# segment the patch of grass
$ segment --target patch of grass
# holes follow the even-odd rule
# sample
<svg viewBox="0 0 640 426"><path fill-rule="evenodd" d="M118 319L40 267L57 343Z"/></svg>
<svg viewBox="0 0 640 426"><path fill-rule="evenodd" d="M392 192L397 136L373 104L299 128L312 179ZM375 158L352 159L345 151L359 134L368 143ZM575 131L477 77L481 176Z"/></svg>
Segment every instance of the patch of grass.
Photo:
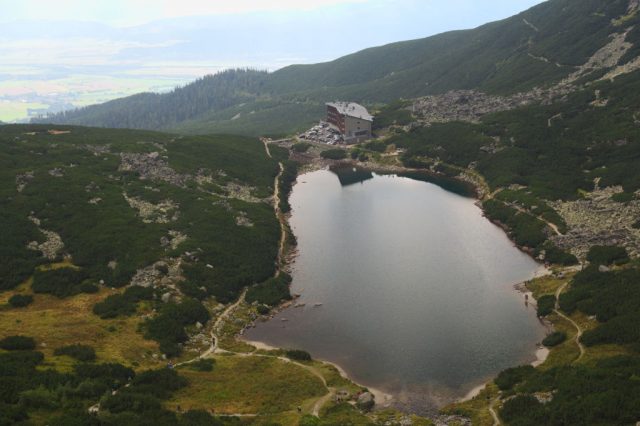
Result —
<svg viewBox="0 0 640 426"><path fill-rule="evenodd" d="M441 410L444 414L461 415L471 418L473 425L484 426L492 426L494 422L489 409L491 402L498 396L499 390L497 386L493 383L491 383L486 385L484 389L476 396L470 400L451 404Z"/></svg>
<svg viewBox="0 0 640 426"><path fill-rule="evenodd" d="M566 280L570 279L570 275L563 278L558 278L552 275L546 275L548 276L539 277L529 281L526 284L527 289L531 291L534 298L537 299L544 295L553 295L560 286L564 284Z"/></svg>
<svg viewBox="0 0 640 426"><path fill-rule="evenodd" d="M48 359L54 355L54 349L75 342L81 342L94 348L98 357L106 361L122 362L129 365L135 363L150 367L161 364L152 358L150 354L158 352L158 346L155 342L145 339L137 330L141 320L134 317L109 320L102 320L91 312L95 303L114 293L114 291L103 289L98 294L82 294L63 299L50 295L38 295L32 304L23 309L4 311L0 317L0 338L23 333L29 329L29 335L35 338L39 345L38 349L44 353ZM59 368L68 369L71 364L69 359L55 357L50 359ZM0 301L7 301L9 294L0 294ZM18 289L24 291L28 288L28 283Z"/></svg>
<svg viewBox="0 0 640 426"><path fill-rule="evenodd" d="M216 369L212 372L185 371L181 374L190 381L190 386L179 391L175 395L168 403L169 407L181 406L186 409L214 409L216 413L242 413L246 414L265 413L276 413L293 410L307 399L326 395L326 389L317 377L304 369L274 358L229 356L216 358Z"/></svg>

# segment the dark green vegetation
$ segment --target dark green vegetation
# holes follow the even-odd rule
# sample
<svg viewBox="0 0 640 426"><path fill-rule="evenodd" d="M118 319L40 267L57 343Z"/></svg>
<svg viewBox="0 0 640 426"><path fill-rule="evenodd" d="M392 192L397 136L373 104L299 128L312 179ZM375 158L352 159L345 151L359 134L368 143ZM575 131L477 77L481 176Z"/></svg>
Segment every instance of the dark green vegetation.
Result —
<svg viewBox="0 0 640 426"><path fill-rule="evenodd" d="M284 300L290 300L291 296L289 286L292 279L289 274L282 272L278 276L256 285L250 288L245 296L248 303L258 302L258 303L270 306L275 306Z"/></svg>
<svg viewBox="0 0 640 426"><path fill-rule="evenodd" d="M591 263L597 265L609 265L616 264L618 265L623 264L629 261L628 253L624 247L612 246L592 246L588 253L587 260Z"/></svg>
<svg viewBox="0 0 640 426"><path fill-rule="evenodd" d="M0 353L0 424L4 425L37 423L57 426L80 425L113 426L122 424L143 426L147 424L170 425L220 425L228 423L213 418L205 412L188 412L179 416L163 407L163 401L167 399L177 390L187 385L187 381L173 370L165 369L147 371L137 374L131 369L119 364L92 364L76 363L71 371L63 373L47 367L43 353L29 350ZM88 408L100 402L99 414L88 414Z"/></svg>
<svg viewBox="0 0 640 426"><path fill-rule="evenodd" d="M615 23L616 19L626 14L629 0L553 0L539 5L514 17L466 31L455 31L423 39L408 41L372 48L325 63L289 66L273 73L249 70L234 70L203 78L167 94L141 94L72 112L62 113L49 118L51 122L97 126L157 129L175 129L181 132L207 133L222 132L251 134L288 133L302 128L323 115L323 103L340 98L363 102L387 102L457 89L476 89L497 93L521 91L563 79L609 41L608 35L620 29ZM380 113L383 124L405 123L409 117L399 109L391 108ZM633 17L623 23L631 27L639 18Z"/></svg>
<svg viewBox="0 0 640 426"><path fill-rule="evenodd" d="M33 296L29 295L25 295L15 294L9 298L9 303L11 306L16 308L25 307L33 303Z"/></svg>
<svg viewBox="0 0 640 426"><path fill-rule="evenodd" d="M74 344L55 349L54 354L57 356L64 355L69 356L79 361L86 362L90 362L95 360L96 358L95 350L91 346L79 344Z"/></svg>
<svg viewBox="0 0 640 426"><path fill-rule="evenodd" d="M543 339L542 344L547 347L552 347L556 346L565 341L567 336L564 332L556 331L547 336Z"/></svg>
<svg viewBox="0 0 640 426"><path fill-rule="evenodd" d="M99 316L103 319L112 318L122 315L126 316L135 314L138 302L145 300L152 300L154 296L155 292L153 288L146 288L138 286L133 286L126 289L124 293L120 294L110 295L101 302L97 303L93 308L93 313Z"/></svg>
<svg viewBox="0 0 640 426"><path fill-rule="evenodd" d="M635 195L632 193L621 192L621 193L614 194L612 197L613 200L620 203L627 203L635 199Z"/></svg>
<svg viewBox="0 0 640 426"><path fill-rule="evenodd" d="M321 155L322 158L334 160L341 160L346 158L348 153L344 150L340 149L330 149L322 152Z"/></svg>
<svg viewBox="0 0 640 426"><path fill-rule="evenodd" d="M546 262L564 265L572 265L577 263L577 258L569 253L565 252L557 247L548 239L549 231L545 222L534 215L525 211L518 210L516 207L512 207L503 202L496 199L490 199L483 202L483 207L485 215L491 220L500 224L505 227L508 233L518 246L530 249L537 256L544 252L544 258ZM557 215L554 210L552 215Z"/></svg>
<svg viewBox="0 0 640 426"><path fill-rule="evenodd" d="M32 286L32 290L36 293L46 293L54 295L60 298L72 296L81 293L96 293L99 289L97 286L88 280L89 276L87 272L82 270L77 270L70 268L62 268L58 269L39 271L35 272Z"/></svg>
<svg viewBox="0 0 640 426"><path fill-rule="evenodd" d="M83 291L94 291L97 283L118 287L127 284L136 271L166 256L179 256L187 252L198 252L197 261L184 262L184 272L190 281L206 288L207 293L225 302L236 297L243 286L266 279L273 274L279 227L268 202L246 202L232 194L234 185L246 186L254 197L267 197L272 193L273 180L279 170L276 162L267 158L262 145L256 140L237 137L206 137L177 139L162 134L146 132L70 128L71 134L48 135L44 126L3 126L0 130L0 210L3 217L0 226L3 237L0 279L4 289L12 288L33 274L36 266L44 261L39 252L25 248L30 241L44 241L45 237L28 218L31 211L41 222L42 228L58 233L64 243L63 253L70 254L79 271L68 268L36 273L33 290L64 297ZM158 164L152 161L146 165L170 176L141 180L137 172L120 170L120 155L146 155L160 151L169 159ZM143 221L136 209L129 205L123 195L154 205L165 200L174 201L178 211L174 219L157 220L155 215ZM188 238L175 249L160 242L170 231L178 231ZM199 171L212 177L196 183L196 178L171 181L172 171L194 177ZM20 193L16 189L16 177L33 171L33 178L25 178L26 185ZM242 212L252 222L252 227L237 226L235 218ZM59 169L59 176L53 177L48 172Z"/></svg>
<svg viewBox="0 0 640 426"><path fill-rule="evenodd" d="M555 296L551 295L545 295L538 298L537 303L537 313L538 317L542 318L547 316L551 314L555 307L556 300Z"/></svg>
<svg viewBox="0 0 640 426"><path fill-rule="evenodd" d="M10 336L3 338L0 342L0 349L12 351L17 350L17 351L24 350L33 350L35 347L35 340L30 337L17 335L15 336Z"/></svg>
<svg viewBox="0 0 640 426"><path fill-rule="evenodd" d="M288 358L299 361L311 361L312 357L311 356L307 351L294 349L289 349L291 350L286 350L285 355Z"/></svg>
<svg viewBox="0 0 640 426"><path fill-rule="evenodd" d="M558 367L545 371L534 370L514 388L518 395L507 401L500 412L501 417L508 425L564 425L599 424L616 425L633 424L640 414L640 381L636 380L640 372L640 357L614 357L598 361L594 367L579 366L573 367L566 366ZM553 395L550 402L543 404L532 395L541 392Z"/></svg>
<svg viewBox="0 0 640 426"><path fill-rule="evenodd" d="M373 130L380 130L394 125L399 126L407 125L413 121L411 111L407 108L410 107L410 103L405 101L395 101L375 112L375 120L373 124Z"/></svg>
<svg viewBox="0 0 640 426"><path fill-rule="evenodd" d="M521 382L528 377L530 377L535 371L534 367L527 365L507 369L503 371L499 374L495 380L495 382L502 391L506 391L511 389L517 384Z"/></svg>
<svg viewBox="0 0 640 426"><path fill-rule="evenodd" d="M206 308L198 301L194 299L186 299L179 303L168 302L159 307L158 315L146 321L144 325L145 331L145 337L153 339L160 343L160 350L168 356L176 356L180 354L181 350L181 344L187 340L188 336L185 330L185 326L196 324L198 322L204 324L209 320L210 315Z"/></svg>
<svg viewBox="0 0 640 426"><path fill-rule="evenodd" d="M585 331L580 339L587 348L587 354L592 350L597 350L599 345L617 345L629 355L601 357L595 361L556 366L546 369L535 369L529 366L510 369L501 373L495 382L504 392L503 397L514 396L506 401L500 413L502 420L510 425L526 425L547 424L551 425L606 424L633 424L640 415L640 332L640 269L630 268L609 272L600 272L597 265L593 265L576 274L567 290L560 295L560 308L568 315L577 312L596 318L598 325ZM546 337L543 343L547 346L557 346L567 338L563 332L556 332ZM550 401L542 404L535 395L548 397Z"/></svg>
<svg viewBox="0 0 640 426"><path fill-rule="evenodd" d="M3 126L0 131L0 206L4 220L0 225L7 262L0 269L3 289L13 288L33 274L32 290L36 293L47 293L62 298L99 291L101 285L120 287L127 285L137 272L144 268L156 277L151 287L132 286L97 303L92 311L104 319L135 314L140 301L148 301L159 313L146 323L146 335L159 341L165 354L176 355L186 338L185 326L208 320L208 311L196 300L212 296L222 303L237 298L243 287L266 280L274 274L279 234L278 222L267 199L273 192L274 179L278 172L278 162L267 157L262 144L257 140L233 136L181 138L150 132L77 128L65 128L69 133L54 135L41 126ZM69 255L75 267L35 268L46 261L38 250L25 250L30 241L45 242L47 235L39 231L35 221L41 229L59 234L63 244L56 256ZM179 304L161 302L161 296L168 290L158 283L162 280L177 280L177 287L188 297ZM283 207L297 171L295 163L286 162L280 189ZM179 274L188 279L174 278L166 261L181 258ZM18 305L29 303L28 296L17 296L12 302ZM274 154L282 156L289 153L274 149Z"/></svg>
<svg viewBox="0 0 640 426"><path fill-rule="evenodd" d="M291 147L292 151L299 153L303 153L307 152L312 145L308 143L304 142L299 142L301 143L296 143Z"/></svg>
<svg viewBox="0 0 640 426"><path fill-rule="evenodd" d="M560 298L560 308L567 313L572 313L577 310L586 314L595 316L599 324L595 329L586 331L581 338L582 342L588 346L607 343L614 343L622 345L631 345L636 351L640 351L640 297L640 270L634 268L620 271L604 272L599 272L597 266L590 266L576 275L568 291L562 294Z"/></svg>
<svg viewBox="0 0 640 426"><path fill-rule="evenodd" d="M282 172L280 176L278 187L279 208L282 213L288 213L291 209L289 201L289 195L292 189L293 185L297 178L299 165L294 161L287 160L282 162L283 166Z"/></svg>

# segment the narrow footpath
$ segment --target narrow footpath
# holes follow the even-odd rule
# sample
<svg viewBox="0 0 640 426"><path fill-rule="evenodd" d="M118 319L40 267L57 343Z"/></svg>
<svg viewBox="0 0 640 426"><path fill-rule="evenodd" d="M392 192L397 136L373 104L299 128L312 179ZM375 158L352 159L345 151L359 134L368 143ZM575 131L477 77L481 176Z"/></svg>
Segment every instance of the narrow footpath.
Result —
<svg viewBox="0 0 640 426"><path fill-rule="evenodd" d="M567 316L563 314L560 310L559 302L559 298L562 293L569 283L567 282L560 287L558 289L555 294L556 301L555 304L554 312L561 317L566 320L570 323L576 328L577 332L574 340L579 349L580 353L579 357L572 362L575 363L580 361L584 355L585 351L584 345L580 342L580 338L583 334L583 330L577 323Z"/></svg>
<svg viewBox="0 0 640 426"><path fill-rule="evenodd" d="M318 368L295 361L283 356L253 353L255 352L238 352L225 350L219 347L219 342L222 329L224 325L224 321L231 316L240 305L245 302L247 290L246 288L236 302L226 308L217 318L211 329L211 343L210 348L196 357L187 361L175 365L178 366L186 365L212 356L216 354L221 354L244 357L251 357L274 358L287 363L295 365L308 371L319 379L327 390L326 394L316 400L313 404L310 413L315 416L319 416L321 409L333 398L337 391L337 389L328 385L326 379ZM278 277L281 272L282 260L284 259L284 255L286 240L286 220L285 216L280 209L280 201L278 188L280 179L284 170L283 164L279 162L280 171L274 180L274 192L273 196L274 208L275 213L279 221L281 229L281 233L278 253L276 261L276 271L274 276ZM256 417L260 414L232 414L217 414L218 416L227 417ZM266 139L262 139L267 157L272 158L268 143Z"/></svg>

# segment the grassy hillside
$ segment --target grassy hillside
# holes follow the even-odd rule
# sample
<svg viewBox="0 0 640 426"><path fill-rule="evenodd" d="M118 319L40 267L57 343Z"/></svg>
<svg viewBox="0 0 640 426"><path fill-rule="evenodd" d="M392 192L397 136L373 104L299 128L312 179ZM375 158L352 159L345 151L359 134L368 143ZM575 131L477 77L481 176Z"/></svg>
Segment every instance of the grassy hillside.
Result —
<svg viewBox="0 0 640 426"><path fill-rule="evenodd" d="M493 93L512 93L554 83L573 72L610 41L610 34L621 32L638 21L637 15L625 18L629 0L550 0L516 16L471 30L451 32L432 37L371 48L330 62L312 65L294 65L272 73L243 70L229 71L202 79L164 95L142 94L53 116L46 120L56 123L77 124L100 126L174 130L192 133L208 133L221 130L243 134L268 134L294 131L321 115L322 104L329 100L346 99L367 103L387 102L403 97L410 98L457 89L477 89ZM244 119L249 114L256 114L256 120ZM299 110L293 105L304 105Z"/></svg>

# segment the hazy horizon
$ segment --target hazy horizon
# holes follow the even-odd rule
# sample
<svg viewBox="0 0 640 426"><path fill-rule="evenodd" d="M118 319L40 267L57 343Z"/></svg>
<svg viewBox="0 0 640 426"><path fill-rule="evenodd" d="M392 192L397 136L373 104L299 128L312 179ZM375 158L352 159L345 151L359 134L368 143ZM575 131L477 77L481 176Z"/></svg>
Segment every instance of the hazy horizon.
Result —
<svg viewBox="0 0 640 426"><path fill-rule="evenodd" d="M69 0L53 3L42 0L27 0L4 5L0 43L0 120L10 122L24 120L33 115L98 103L144 91L163 92L205 75L236 67L248 67L273 71L292 64L306 64L327 61L367 48L394 42L426 37L447 31L471 28L513 15L541 2L537 0L494 1L484 4L468 0L454 0L446 4L416 0L313 0L302 3L285 0L244 0L231 3L195 0L154 2L149 0L125 1L94 1L90 5L76 0Z"/></svg>

